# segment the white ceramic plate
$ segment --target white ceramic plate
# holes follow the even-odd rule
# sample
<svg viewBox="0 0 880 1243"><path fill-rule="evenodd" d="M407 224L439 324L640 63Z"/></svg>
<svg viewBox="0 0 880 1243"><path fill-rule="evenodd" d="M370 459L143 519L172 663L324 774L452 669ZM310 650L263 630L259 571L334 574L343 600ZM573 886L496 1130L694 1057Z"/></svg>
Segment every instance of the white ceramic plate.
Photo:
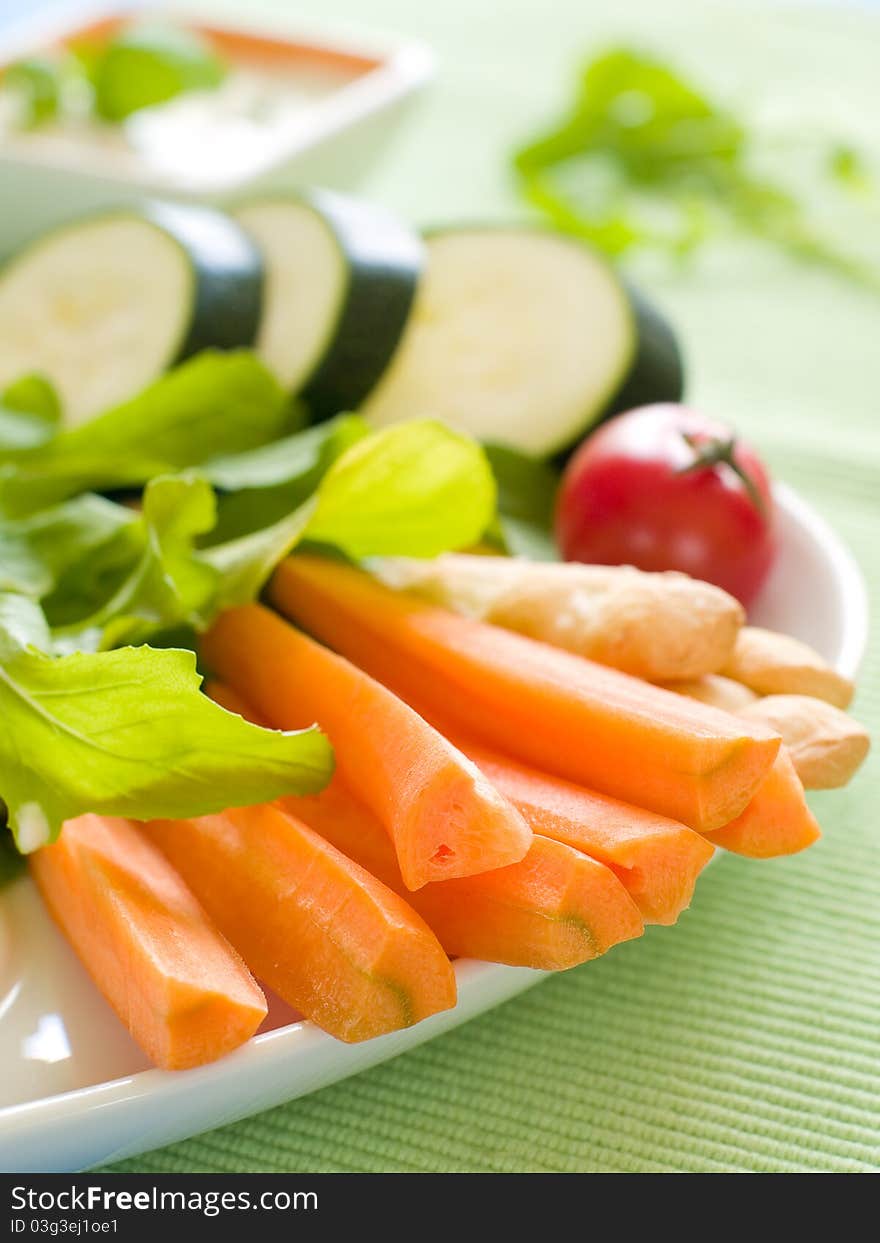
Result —
<svg viewBox="0 0 880 1243"><path fill-rule="evenodd" d="M342 1045L307 1022L293 1021L280 1005L273 1009L263 1031L235 1054L215 1064L190 1072L170 1073L150 1069L45 914L30 882L22 879L0 899L0 1157L4 1171L61 1171L81 1168L139 1153L226 1123L305 1094L389 1058L473 1017L541 980L542 973L468 961L458 962L459 1001L455 1009L407 1030L355 1046ZM777 486L782 553L752 619L805 639L847 675L854 676L866 644L867 598L861 574L848 552L820 518L788 488Z"/></svg>

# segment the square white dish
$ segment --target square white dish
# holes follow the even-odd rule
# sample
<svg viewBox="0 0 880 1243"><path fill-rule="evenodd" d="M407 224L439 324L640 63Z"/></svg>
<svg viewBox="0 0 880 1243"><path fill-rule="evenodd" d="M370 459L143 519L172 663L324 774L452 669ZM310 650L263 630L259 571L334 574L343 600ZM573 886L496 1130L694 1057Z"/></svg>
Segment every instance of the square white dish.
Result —
<svg viewBox="0 0 880 1243"><path fill-rule="evenodd" d="M73 0L45 12L35 9L22 20L3 27L0 37L0 66L86 29L140 13L182 21L232 47L243 42L255 64L268 63L266 57L285 55L283 74L300 75L312 94L264 143L255 141L265 132L259 125L239 147L239 161L231 159L227 143L211 159L186 159L164 168L130 156L116 139L105 149L45 140L38 134L18 140L0 137L0 183L4 208L0 214L0 254L12 250L25 239L79 213L130 204L150 195L222 203L250 194L305 184L319 184L338 189L352 188L391 138L413 99L433 76L433 57L426 44L389 35L353 35L284 23L220 20L213 22L177 3L147 5ZM196 129L192 135L194 152L203 133ZM203 141L219 146L209 129Z"/></svg>
<svg viewBox="0 0 880 1243"><path fill-rule="evenodd" d="M128 1156L178 1140L303 1095L403 1052L521 992L543 978L539 972L468 961L458 962L459 1001L455 1009L409 1029L359 1045L344 1045L279 1008L272 1011L263 1031L232 1056L197 1070L175 1073L146 1069L144 1060L46 916L30 882L22 879L0 897L0 1105L0 1169L7 1171L53 1171L77 1169ZM824 521L787 487L778 484L775 492L779 516L780 558L751 616L755 621L807 640L848 677L855 674L866 644L868 617L865 584L853 559Z"/></svg>

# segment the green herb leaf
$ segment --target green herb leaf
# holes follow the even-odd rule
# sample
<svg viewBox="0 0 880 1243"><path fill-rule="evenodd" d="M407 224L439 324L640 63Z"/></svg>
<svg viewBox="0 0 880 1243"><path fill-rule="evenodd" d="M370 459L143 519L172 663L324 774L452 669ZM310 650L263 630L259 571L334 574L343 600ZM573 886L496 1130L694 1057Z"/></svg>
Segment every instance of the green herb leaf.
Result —
<svg viewBox="0 0 880 1243"><path fill-rule="evenodd" d="M195 551L196 538L212 528L216 517L215 495L207 481L194 474L155 478L146 487L139 523L142 551L123 580L96 611L74 625L55 630L55 640L62 650L104 649L144 641L154 633L178 626L198 626L207 623L216 610L219 574Z"/></svg>
<svg viewBox="0 0 880 1243"><path fill-rule="evenodd" d="M559 470L544 460L535 458L505 445L487 444L484 448L496 481L498 492L498 507L503 513L545 528L552 526L555 503L560 480Z"/></svg>
<svg viewBox="0 0 880 1243"><path fill-rule="evenodd" d="M753 137L738 118L661 62L631 49L613 49L592 60L581 73L572 107L560 123L514 154L514 165L524 197L563 230L572 233L616 256L635 246L652 246L680 256L694 250L713 235L740 228L795 255L880 289L880 278L815 229L802 202L783 185L755 177L750 164ZM859 167L851 152L830 165L837 180L846 179Z"/></svg>
<svg viewBox="0 0 880 1243"><path fill-rule="evenodd" d="M339 427L358 433L355 442L329 467L313 495L273 523L234 540L205 549L201 556L215 568L221 580L214 608L228 607L254 599L278 563L304 539L331 546L353 558L387 555L429 556L476 542L487 526L494 507L494 487L489 467L478 444L433 421L412 421L365 436L359 420Z"/></svg>
<svg viewBox="0 0 880 1243"><path fill-rule="evenodd" d="M95 566L83 564L101 550L102 559L106 561L106 551L111 546L117 550L116 560L137 553L131 536L140 519L131 510L95 495L86 494L24 519L13 521L0 521L0 591L16 591L38 600L48 595L65 579L80 581L95 573Z"/></svg>
<svg viewBox="0 0 880 1243"><path fill-rule="evenodd" d="M332 545L352 558L388 555L431 556L478 542L494 514L496 495L495 483L485 453L476 442L433 420L414 420L378 431L352 446L327 472L318 490L315 510L305 534L312 541Z"/></svg>
<svg viewBox="0 0 880 1243"><path fill-rule="evenodd" d="M230 456L212 458L202 466L201 473L217 488L228 491L264 490L302 480L311 483L316 472L320 478L326 465L352 444L370 434L370 427L360 415L344 414L289 436L249 451Z"/></svg>
<svg viewBox="0 0 880 1243"><path fill-rule="evenodd" d="M95 93L95 108L99 116L111 122L119 122L140 109L163 103L187 91L216 89L222 82L226 72L225 67L208 42L195 32L176 25L139 24L125 29L107 44L92 64L90 73Z"/></svg>
<svg viewBox="0 0 880 1243"><path fill-rule="evenodd" d="M103 501L111 512L120 511L129 518L129 554L125 568L108 587L106 574L89 574L95 561L81 569L77 582L65 583L69 601L50 600L49 607L56 625L55 640L62 650L108 648L124 642L145 641L159 633L182 626L203 628L220 609L254 600L277 563L300 541L315 507L311 497L323 475L346 448L370 433L366 423L357 416L342 417L254 451L209 462L195 474L160 477L148 484L141 515ZM241 535L228 519L224 524L222 504L242 498L249 503L232 512L239 521L247 511L250 523ZM252 485L220 499L220 522L216 525L217 502L208 480L230 487L240 483ZM42 530L44 514L5 526ZM9 585L22 590L22 574ZM0 523L0 551L4 527Z"/></svg>
<svg viewBox="0 0 880 1243"><path fill-rule="evenodd" d="M359 415L345 414L262 447L236 455L212 460L200 467L200 472L223 493L218 500L218 521L210 537L210 543L214 544L254 533L283 520L312 494L328 469L348 448L371 433L369 426Z"/></svg>
<svg viewBox="0 0 880 1243"><path fill-rule="evenodd" d="M498 513L494 524L489 529L487 537L511 555L527 557L532 560L558 560L558 554L553 535L553 517L560 476L558 470L547 462L533 458L507 446L490 444L485 446L485 451L493 471L498 489Z"/></svg>
<svg viewBox="0 0 880 1243"><path fill-rule="evenodd" d="M218 456L243 452L269 443L286 433L290 412L284 394L268 370L248 351L225 353L208 351L174 369L134 398L83 425L60 433L44 447L6 455L8 460L0 469L0 512L12 517L28 514L82 491L141 485L156 475L172 473Z"/></svg>
<svg viewBox="0 0 880 1243"><path fill-rule="evenodd" d="M496 539L499 546L510 556L526 558L531 561L558 561L560 557L552 531L504 514L499 514L497 520L497 530Z"/></svg>
<svg viewBox="0 0 880 1243"><path fill-rule="evenodd" d="M50 658L37 648L48 636L32 601L0 596L0 782L17 846L26 853L55 838L64 820L86 812L140 818L197 816L285 796L315 792L330 780L333 754L325 737L317 730L278 732L259 728L223 710L202 695L193 652L128 647L111 652Z"/></svg>
<svg viewBox="0 0 880 1243"><path fill-rule="evenodd" d="M57 392L49 379L40 373L30 373L9 384L2 394L2 401L5 406L17 412L29 414L41 419L49 428L56 429L61 419L61 404Z"/></svg>
<svg viewBox="0 0 880 1243"><path fill-rule="evenodd" d="M39 374L29 374L12 383L0 395L0 456L6 451L16 451L45 445L57 432L61 414L61 406L56 392L48 379Z"/></svg>
<svg viewBox="0 0 880 1243"><path fill-rule="evenodd" d="M203 629L221 609L253 600L279 562L304 539L333 546L349 556L394 555L430 556L477 542L494 513L495 486L486 456L475 442L435 422L415 421L370 434L360 418L349 416L321 429L315 428L281 443L280 466L268 456L246 454L207 464L206 473L226 482L264 480L269 487L246 489L252 498L267 496L272 515L279 501L275 479L287 476L286 495L297 501L272 522L258 507L259 526L231 539L216 540L217 500L208 479L195 472L156 477L147 484L140 513L96 496L83 496L24 519L0 521L0 587L43 600L57 652L94 651L145 641L174 629Z"/></svg>
<svg viewBox="0 0 880 1243"><path fill-rule="evenodd" d="M62 67L55 61L43 56L35 56L15 62L7 67L3 74L3 85L17 96L19 105L18 112L19 124L26 129L35 128L54 118L61 108Z"/></svg>
<svg viewBox="0 0 880 1243"><path fill-rule="evenodd" d="M46 652L51 651L52 643L48 626L41 610L35 602L14 593L1 593L0 598L0 663L14 658L31 648Z"/></svg>
<svg viewBox="0 0 880 1243"><path fill-rule="evenodd" d="M829 175L848 190L858 193L866 193L872 189L872 179L866 163L858 151L848 144L841 143L833 147L828 154L827 164Z"/></svg>
<svg viewBox="0 0 880 1243"><path fill-rule="evenodd" d="M279 562L292 551L304 536L315 511L316 500L310 499L273 524L236 539L204 550L202 557L216 572L218 580L217 592L213 602L215 612L249 602L257 596Z"/></svg>
<svg viewBox="0 0 880 1243"><path fill-rule="evenodd" d="M0 891L24 874L26 867L25 859L16 849L12 835L5 826L6 808L0 799Z"/></svg>

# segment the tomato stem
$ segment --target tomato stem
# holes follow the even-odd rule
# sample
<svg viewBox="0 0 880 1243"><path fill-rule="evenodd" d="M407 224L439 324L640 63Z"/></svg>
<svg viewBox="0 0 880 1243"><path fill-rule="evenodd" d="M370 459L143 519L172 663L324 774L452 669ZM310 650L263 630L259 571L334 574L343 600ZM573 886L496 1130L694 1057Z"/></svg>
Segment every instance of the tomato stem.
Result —
<svg viewBox="0 0 880 1243"><path fill-rule="evenodd" d="M764 501L753 478L740 464L735 458L736 442L735 437L724 438L720 437L701 440L687 432L682 432L682 437L694 453L694 460L686 466L680 467L677 473L688 473L697 469L708 468L721 464L726 465L735 473L742 483L749 498L759 513L763 514L765 510Z"/></svg>

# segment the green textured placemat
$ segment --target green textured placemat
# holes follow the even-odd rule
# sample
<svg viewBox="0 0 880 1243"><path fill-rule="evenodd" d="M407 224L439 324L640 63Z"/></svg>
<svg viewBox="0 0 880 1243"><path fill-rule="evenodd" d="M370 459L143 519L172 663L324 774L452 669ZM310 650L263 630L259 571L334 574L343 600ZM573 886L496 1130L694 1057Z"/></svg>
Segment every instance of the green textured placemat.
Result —
<svg viewBox="0 0 880 1243"><path fill-rule="evenodd" d="M694 906L674 930L656 929L594 963L550 980L492 1013L368 1073L244 1122L112 1167L130 1171L866 1171L880 1169L880 852L878 848L880 765L874 757L851 789L813 800L827 836L803 857L763 864L725 857L701 879ZM422 222L507 214L516 209L502 159L511 142L554 110L578 49L622 37L661 49L734 96L809 127L832 123L877 150L879 24L863 13L832 8L736 8L705 3L488 0L336 0L332 14L425 36L441 55L441 74L432 94L365 189ZM877 600L880 571L880 300L745 244L714 255L688 276L654 275L650 285L683 329L691 364L692 398L734 421L757 442L778 474L812 501L856 551ZM880 649L873 646L855 710L880 736ZM326 6L311 1L251 6L326 19Z"/></svg>

